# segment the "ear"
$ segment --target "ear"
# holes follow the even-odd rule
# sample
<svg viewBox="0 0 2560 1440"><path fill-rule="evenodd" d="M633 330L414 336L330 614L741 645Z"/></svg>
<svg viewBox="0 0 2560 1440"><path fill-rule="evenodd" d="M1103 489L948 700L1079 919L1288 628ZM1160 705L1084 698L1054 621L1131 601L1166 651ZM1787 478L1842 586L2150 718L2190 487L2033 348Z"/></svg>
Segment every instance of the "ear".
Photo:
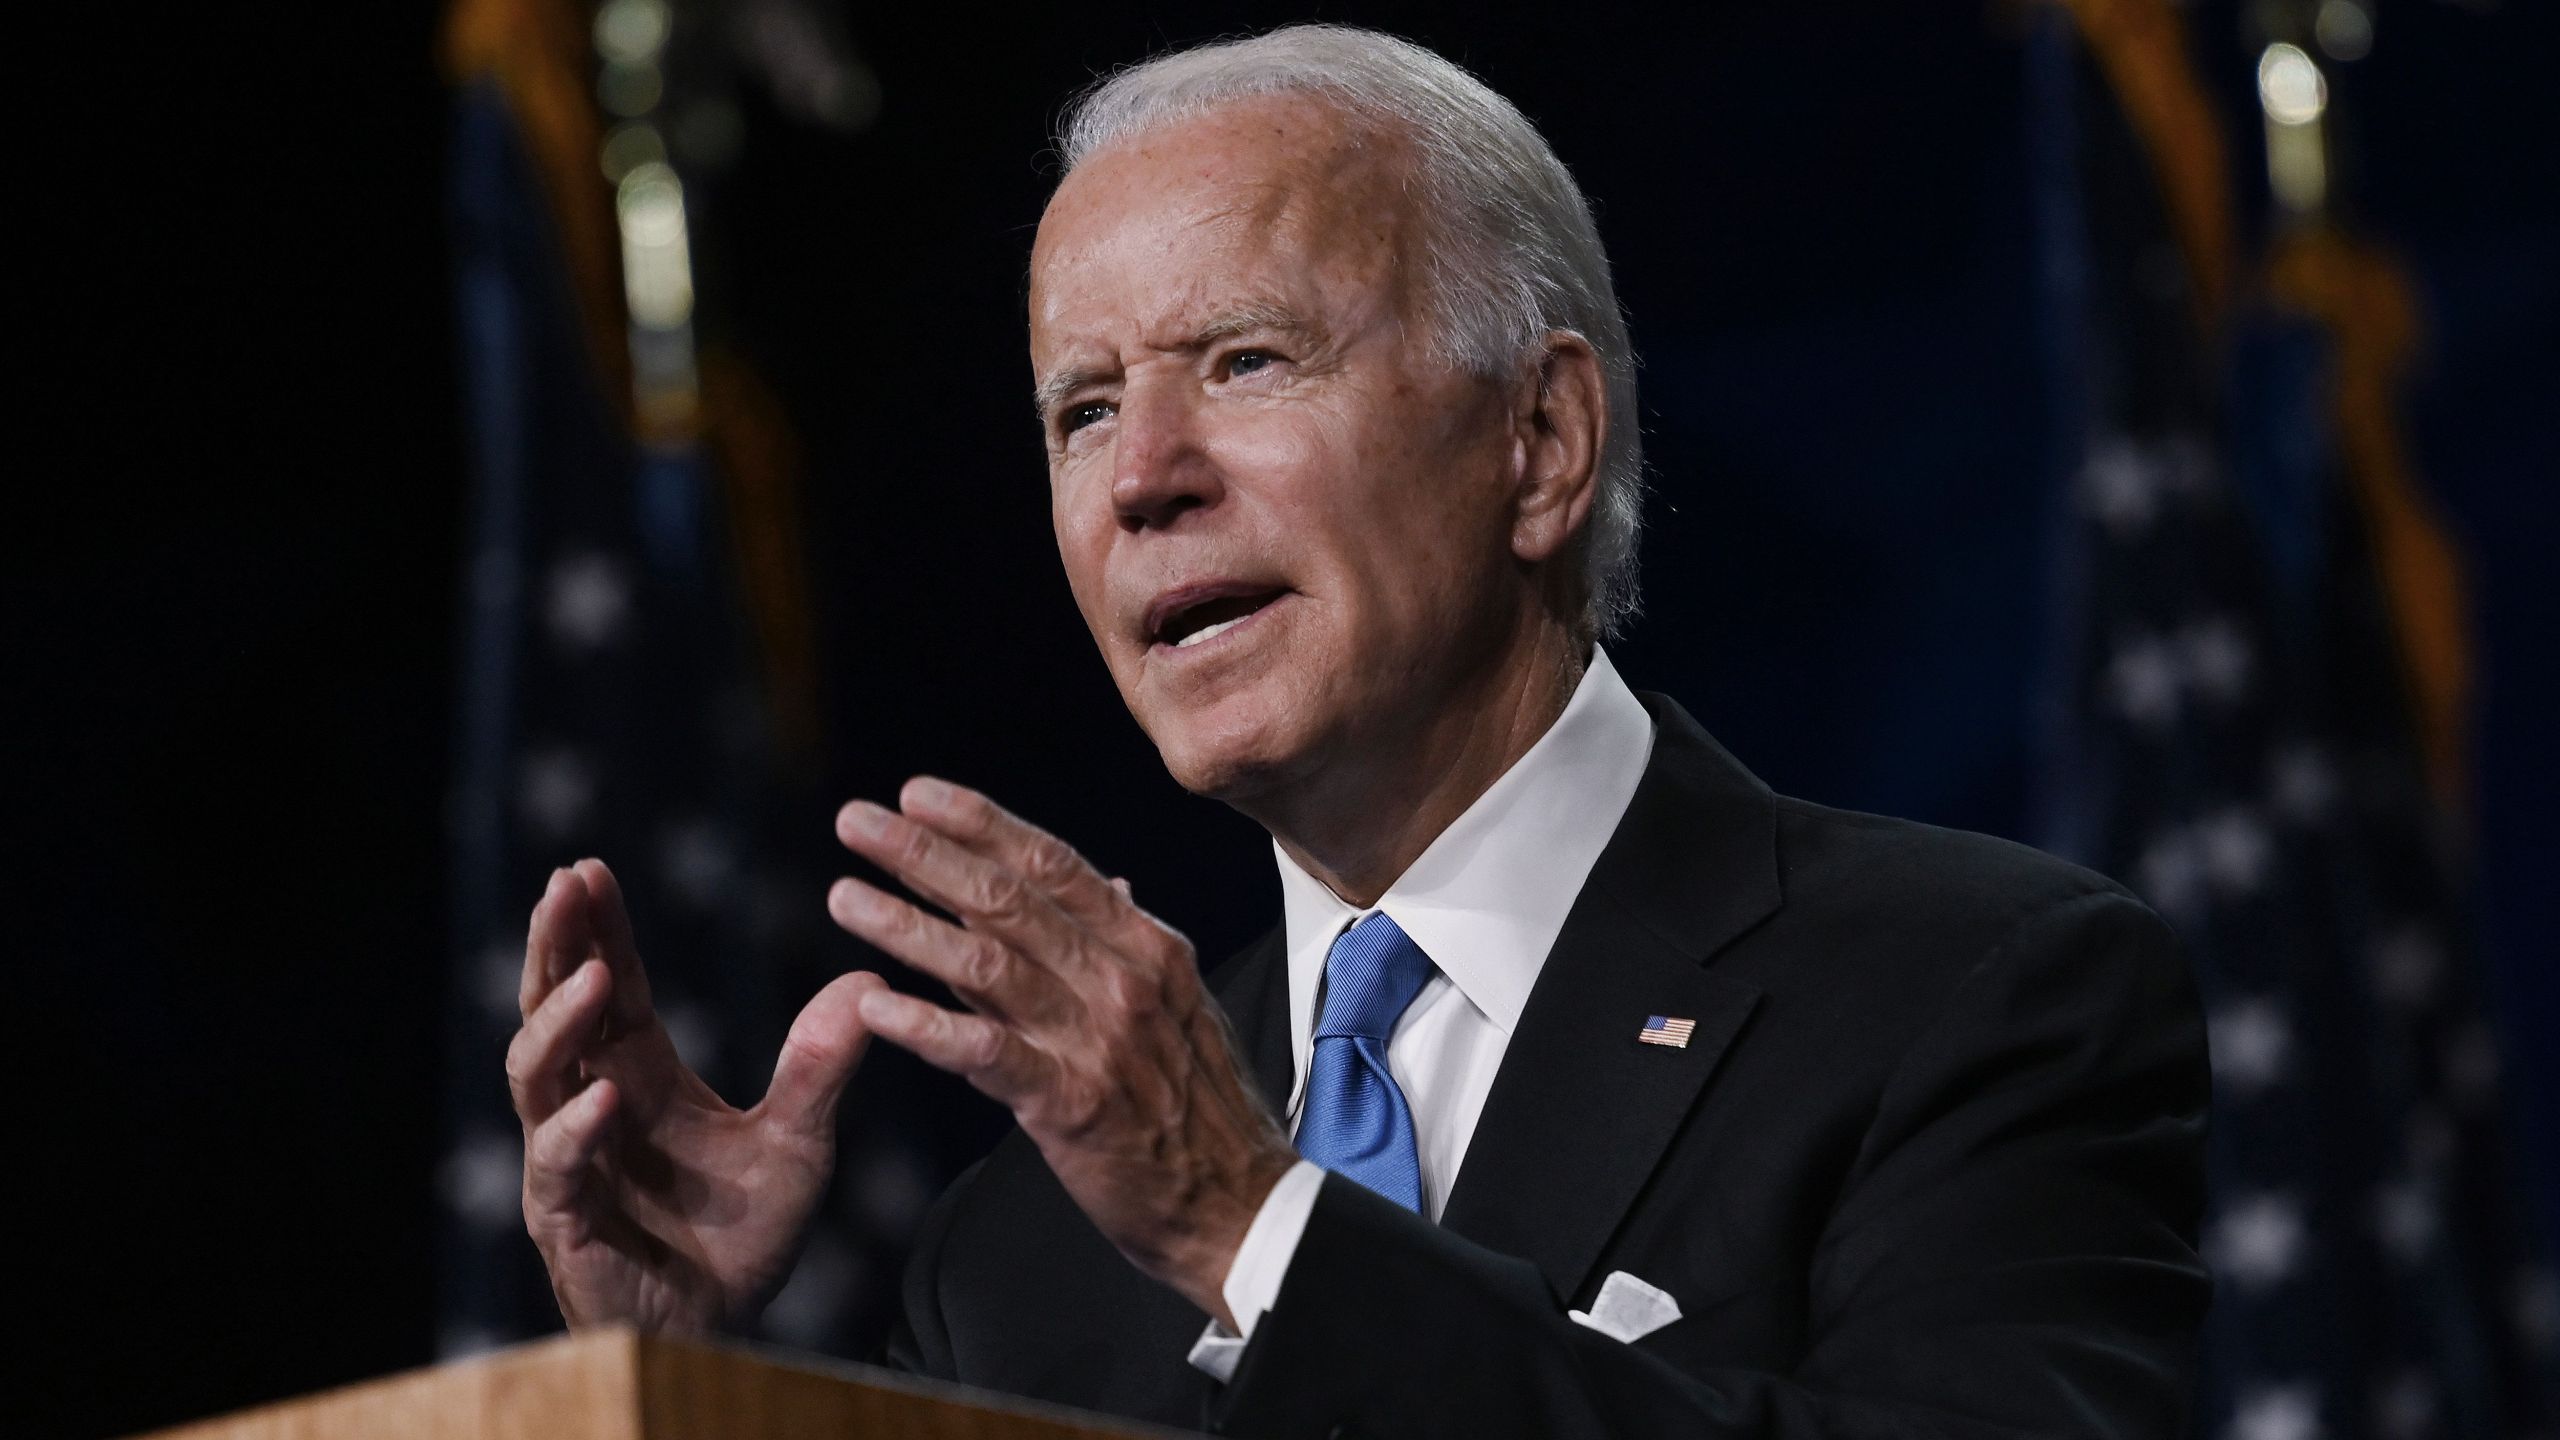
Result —
<svg viewBox="0 0 2560 1440"><path fill-rule="evenodd" d="M1577 332L1561 330L1548 333L1533 375L1524 376L1514 410L1516 482L1512 548L1518 560L1539 564L1563 552L1584 524L1595 495L1599 461L1609 422L1604 369L1590 342Z"/></svg>

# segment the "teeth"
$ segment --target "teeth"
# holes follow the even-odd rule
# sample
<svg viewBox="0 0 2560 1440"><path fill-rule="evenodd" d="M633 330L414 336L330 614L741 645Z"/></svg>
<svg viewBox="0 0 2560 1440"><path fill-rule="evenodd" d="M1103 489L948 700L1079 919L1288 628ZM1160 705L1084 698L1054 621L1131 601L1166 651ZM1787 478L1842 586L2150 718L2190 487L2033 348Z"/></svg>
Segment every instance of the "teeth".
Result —
<svg viewBox="0 0 2560 1440"><path fill-rule="evenodd" d="M1212 624L1188 635L1176 642L1174 648L1186 648L1215 636L1241 623L1251 616L1240 616L1235 618Z"/></svg>

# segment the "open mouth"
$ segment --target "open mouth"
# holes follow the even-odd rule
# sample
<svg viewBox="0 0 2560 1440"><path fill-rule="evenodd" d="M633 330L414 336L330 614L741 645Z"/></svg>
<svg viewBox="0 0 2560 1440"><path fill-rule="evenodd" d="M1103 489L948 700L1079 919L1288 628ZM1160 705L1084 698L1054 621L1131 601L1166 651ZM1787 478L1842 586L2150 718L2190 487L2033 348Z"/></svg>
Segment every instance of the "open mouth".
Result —
<svg viewBox="0 0 2560 1440"><path fill-rule="evenodd" d="M1150 642L1176 649L1196 647L1248 621L1286 593L1283 589L1271 588L1203 594L1196 599L1175 595L1158 602L1150 628Z"/></svg>

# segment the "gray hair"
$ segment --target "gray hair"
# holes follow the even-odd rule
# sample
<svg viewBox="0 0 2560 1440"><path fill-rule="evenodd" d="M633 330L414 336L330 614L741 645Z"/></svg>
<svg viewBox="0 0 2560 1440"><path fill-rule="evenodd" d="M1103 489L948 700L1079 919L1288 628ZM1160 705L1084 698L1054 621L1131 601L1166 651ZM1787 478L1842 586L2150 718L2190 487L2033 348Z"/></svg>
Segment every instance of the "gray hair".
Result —
<svg viewBox="0 0 2560 1440"><path fill-rule="evenodd" d="M1591 345L1606 375L1607 422L1591 514L1581 539L1586 601L1581 624L1592 638L1615 637L1638 610L1637 556L1644 484L1636 405L1636 362L1589 204L1564 165L1519 109L1460 66L1413 42L1370 30L1310 23L1166 54L1107 76L1072 102L1062 118L1058 143L1068 170L1118 140L1240 100L1273 95L1312 95L1333 102L1361 121L1395 128L1416 150L1413 190L1430 227L1426 265L1436 353L1443 362L1494 380L1515 376L1554 330L1575 331Z"/></svg>

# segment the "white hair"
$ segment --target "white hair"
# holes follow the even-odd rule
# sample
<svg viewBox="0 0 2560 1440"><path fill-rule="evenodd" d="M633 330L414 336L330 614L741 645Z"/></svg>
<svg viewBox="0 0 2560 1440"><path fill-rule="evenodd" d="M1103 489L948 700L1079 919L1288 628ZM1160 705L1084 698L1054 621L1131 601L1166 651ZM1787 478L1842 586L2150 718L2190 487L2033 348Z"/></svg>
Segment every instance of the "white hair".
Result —
<svg viewBox="0 0 2560 1440"><path fill-rule="evenodd" d="M1412 42L1361 28L1307 24L1167 54L1107 76L1069 104L1057 140L1068 170L1118 140L1237 101L1272 95L1312 95L1332 102L1359 121L1394 128L1415 148L1413 194L1429 228L1425 264L1436 354L1444 362L1490 379L1507 379L1541 356L1549 332L1572 330L1592 345L1606 377L1607 421L1592 510L1581 539L1585 605L1581 627L1595 639L1617 635L1638 610L1637 557L1643 493L1635 359L1590 207L1570 173L1520 110L1463 68Z"/></svg>

